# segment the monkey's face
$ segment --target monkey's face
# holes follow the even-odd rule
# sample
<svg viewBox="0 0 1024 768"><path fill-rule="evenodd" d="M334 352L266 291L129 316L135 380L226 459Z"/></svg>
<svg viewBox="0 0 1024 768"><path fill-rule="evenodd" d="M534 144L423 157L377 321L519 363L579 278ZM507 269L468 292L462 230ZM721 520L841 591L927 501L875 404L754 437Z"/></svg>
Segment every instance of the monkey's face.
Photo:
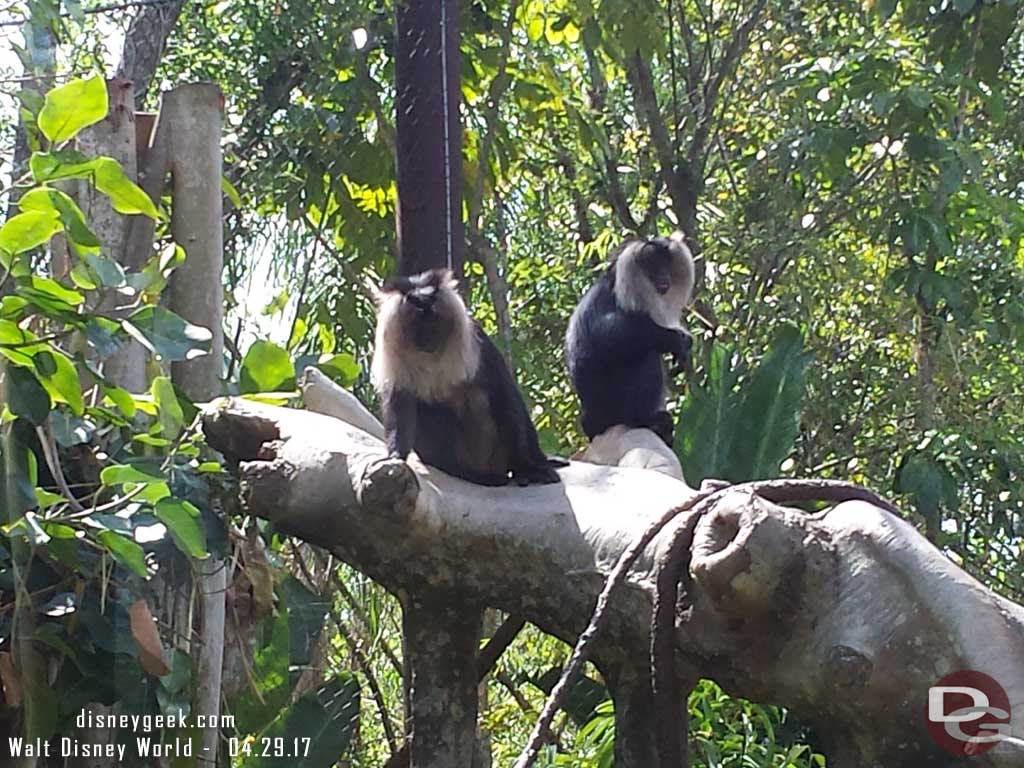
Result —
<svg viewBox="0 0 1024 768"><path fill-rule="evenodd" d="M394 312L401 331L400 336L403 342L423 352L434 353L441 351L449 340L455 335L458 319L466 313L455 289L455 283L449 270L430 270L413 276L392 278L383 286L381 308Z"/></svg>
<svg viewBox="0 0 1024 768"><path fill-rule="evenodd" d="M694 281L694 267L692 255L683 241L681 233L668 238L658 237L643 240L637 239L627 241L613 258L610 273L617 304L624 309L648 313L657 324L671 328L680 327L680 315L690 300Z"/></svg>
<svg viewBox="0 0 1024 768"><path fill-rule="evenodd" d="M664 296L675 285L684 284L686 280L685 269L677 252L679 245L673 241L666 238L658 237L645 241L636 256L637 264L654 288L658 295Z"/></svg>

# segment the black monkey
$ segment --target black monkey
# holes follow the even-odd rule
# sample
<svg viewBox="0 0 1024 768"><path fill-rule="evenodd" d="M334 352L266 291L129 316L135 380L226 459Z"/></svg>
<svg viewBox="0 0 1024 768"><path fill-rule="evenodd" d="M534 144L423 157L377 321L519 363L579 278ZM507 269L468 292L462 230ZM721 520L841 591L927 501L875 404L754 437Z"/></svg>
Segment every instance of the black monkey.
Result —
<svg viewBox="0 0 1024 768"><path fill-rule="evenodd" d="M582 428L590 440L615 424L650 428L671 447L673 438L673 421L665 409L666 393L662 356L669 353L678 365L685 365L692 345L692 337L681 325L681 313L691 299L694 281L694 258L678 233L669 238L629 239L614 252L608 269L583 297L571 317L566 337L566 355L572 384L581 401Z"/></svg>
<svg viewBox="0 0 1024 768"><path fill-rule="evenodd" d="M552 467L562 464L549 460L541 450L531 418L501 354L468 313L450 271L437 269L406 277L397 277L387 280L377 297L378 309L372 377L381 399L389 454L404 460L413 449L424 463L471 482L491 486L505 485L511 476L519 485L557 483L561 479Z"/></svg>

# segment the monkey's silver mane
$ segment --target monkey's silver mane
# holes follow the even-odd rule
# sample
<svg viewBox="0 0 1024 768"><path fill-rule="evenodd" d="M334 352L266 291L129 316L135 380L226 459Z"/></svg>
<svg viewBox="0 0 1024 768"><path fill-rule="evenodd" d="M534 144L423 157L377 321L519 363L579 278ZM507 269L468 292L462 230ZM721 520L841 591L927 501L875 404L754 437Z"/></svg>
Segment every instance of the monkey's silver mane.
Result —
<svg viewBox="0 0 1024 768"><path fill-rule="evenodd" d="M374 386L380 394L396 388L409 393L424 401L437 402L447 399L455 388L474 377L480 364L480 348L475 336L475 327L456 288L456 280L448 278L439 288L438 309L455 317L455 328L440 351L426 352L418 348L406 338L399 313L403 295L396 291L384 291L377 294L378 307L374 355L371 368L371 378Z"/></svg>
<svg viewBox="0 0 1024 768"><path fill-rule="evenodd" d="M623 309L648 313L657 324L667 328L682 328L681 314L691 300L694 281L694 267L693 258L680 233L674 233L670 238L669 250L672 256L672 281L668 292L663 295L658 292L636 262L639 254L646 241L637 240L627 244L618 255L615 262L615 279L614 290L616 302Z"/></svg>

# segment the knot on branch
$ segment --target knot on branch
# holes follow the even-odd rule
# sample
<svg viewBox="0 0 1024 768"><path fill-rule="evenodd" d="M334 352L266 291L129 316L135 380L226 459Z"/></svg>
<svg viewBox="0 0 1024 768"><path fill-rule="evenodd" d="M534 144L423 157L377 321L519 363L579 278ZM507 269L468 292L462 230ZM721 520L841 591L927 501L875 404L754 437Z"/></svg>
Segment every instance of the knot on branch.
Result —
<svg viewBox="0 0 1024 768"><path fill-rule="evenodd" d="M381 513L389 517L403 520L409 518L413 513L420 488L419 482L413 470L403 460L389 457L367 463L364 467L355 487L357 501L366 510Z"/></svg>
<svg viewBox="0 0 1024 768"><path fill-rule="evenodd" d="M766 513L764 501L751 493L745 504L720 503L702 517L694 533L690 574L695 584L726 611L748 618L778 611L779 606L774 604L781 586L803 569L802 546L805 534L802 526L795 528L781 518Z"/></svg>
<svg viewBox="0 0 1024 768"><path fill-rule="evenodd" d="M835 645L829 651L827 661L827 673L837 687L847 689L864 687L870 679L874 666L873 661L862 652L845 645Z"/></svg>

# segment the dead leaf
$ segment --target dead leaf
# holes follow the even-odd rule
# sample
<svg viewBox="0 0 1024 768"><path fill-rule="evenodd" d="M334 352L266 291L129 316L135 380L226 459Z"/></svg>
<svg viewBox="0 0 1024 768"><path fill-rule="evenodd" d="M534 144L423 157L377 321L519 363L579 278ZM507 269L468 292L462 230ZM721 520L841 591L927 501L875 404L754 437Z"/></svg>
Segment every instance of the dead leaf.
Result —
<svg viewBox="0 0 1024 768"><path fill-rule="evenodd" d="M162 677L168 675L171 670L164 658L164 650L155 621L145 601L140 599L131 605L129 612L131 632L140 652L140 663L145 671L155 676Z"/></svg>

